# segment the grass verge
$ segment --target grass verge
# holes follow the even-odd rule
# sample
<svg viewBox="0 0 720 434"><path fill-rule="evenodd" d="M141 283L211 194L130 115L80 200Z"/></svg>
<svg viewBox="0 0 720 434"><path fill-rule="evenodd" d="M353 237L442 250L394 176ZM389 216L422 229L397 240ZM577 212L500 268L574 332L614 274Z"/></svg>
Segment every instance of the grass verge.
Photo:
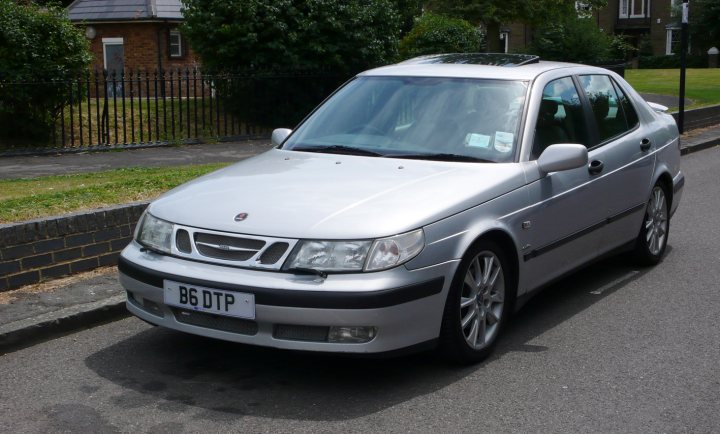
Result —
<svg viewBox="0 0 720 434"><path fill-rule="evenodd" d="M0 180L0 223L8 223L96 208L137 201L153 199L162 193L180 184L225 166L230 163L217 163L213 164L152 168L130 168L83 174L63 175L26 179Z"/></svg>
<svg viewBox="0 0 720 434"><path fill-rule="evenodd" d="M637 92L670 95L679 97L679 85L680 69L637 69L625 71L625 78ZM693 104L685 108L695 108L709 105L720 104L720 68L709 68L707 69L688 69L686 73L686 97L692 100ZM678 107L671 107L672 111Z"/></svg>

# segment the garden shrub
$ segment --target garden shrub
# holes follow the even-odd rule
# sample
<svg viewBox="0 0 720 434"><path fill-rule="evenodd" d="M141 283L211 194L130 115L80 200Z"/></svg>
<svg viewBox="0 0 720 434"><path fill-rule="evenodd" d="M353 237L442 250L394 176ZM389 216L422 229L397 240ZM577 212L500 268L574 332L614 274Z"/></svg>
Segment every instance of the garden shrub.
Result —
<svg viewBox="0 0 720 434"><path fill-rule="evenodd" d="M401 58L410 58L426 54L449 53L477 52L484 51L484 37L480 30L464 20L431 13L425 13L418 20L414 27L401 41L399 50Z"/></svg>
<svg viewBox="0 0 720 434"><path fill-rule="evenodd" d="M63 8L53 5L41 7L31 3L22 3L11 0L0 0L0 136L5 144L11 144L21 139L25 143L32 141L40 143L48 139L61 107L68 103L70 91L69 86L60 84L76 78L85 72L91 60L88 43L81 30L71 24Z"/></svg>

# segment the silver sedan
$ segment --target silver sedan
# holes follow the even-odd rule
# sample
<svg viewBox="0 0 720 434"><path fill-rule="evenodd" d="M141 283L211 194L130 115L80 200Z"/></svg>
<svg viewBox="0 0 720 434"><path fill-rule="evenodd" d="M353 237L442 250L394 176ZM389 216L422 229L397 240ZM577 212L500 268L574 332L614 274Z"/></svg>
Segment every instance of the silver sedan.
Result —
<svg viewBox="0 0 720 434"><path fill-rule="evenodd" d="M118 268L130 311L147 322L193 334L243 343L298 350L355 353L382 353L435 348L447 357L463 362L479 361L490 353L511 316L534 291L589 262L612 252L629 251L636 261L649 265L660 262L667 244L670 218L677 208L683 190L678 131L666 108L646 103L618 74L596 67L540 61L529 55L431 55L362 73L344 85L293 130L275 129L272 150L182 185L151 203L138 225L134 240L122 253Z"/></svg>

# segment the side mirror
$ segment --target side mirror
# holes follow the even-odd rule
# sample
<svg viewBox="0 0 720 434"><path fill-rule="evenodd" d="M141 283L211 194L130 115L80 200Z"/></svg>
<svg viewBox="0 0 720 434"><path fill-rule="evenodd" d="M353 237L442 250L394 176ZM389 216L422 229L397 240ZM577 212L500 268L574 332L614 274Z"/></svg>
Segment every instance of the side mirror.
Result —
<svg viewBox="0 0 720 434"><path fill-rule="evenodd" d="M580 144L555 144L549 146L545 149L537 160L538 166L543 176L547 175L548 173L573 169L585 166L588 162L588 155L587 148Z"/></svg>
<svg viewBox="0 0 720 434"><path fill-rule="evenodd" d="M290 134L293 130L285 128L279 128L272 131L271 142L273 146L277 146L281 145Z"/></svg>

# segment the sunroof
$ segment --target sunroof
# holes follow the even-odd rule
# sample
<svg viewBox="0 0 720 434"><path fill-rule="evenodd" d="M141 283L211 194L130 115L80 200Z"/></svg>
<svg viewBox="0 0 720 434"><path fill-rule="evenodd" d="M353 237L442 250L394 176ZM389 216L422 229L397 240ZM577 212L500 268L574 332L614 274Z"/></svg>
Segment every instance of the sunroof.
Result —
<svg viewBox="0 0 720 434"><path fill-rule="evenodd" d="M440 54L417 57L401 63L408 64L465 64L484 65L503 66L510 67L536 63L540 60L539 56L524 54L486 53L453 53L449 54Z"/></svg>

